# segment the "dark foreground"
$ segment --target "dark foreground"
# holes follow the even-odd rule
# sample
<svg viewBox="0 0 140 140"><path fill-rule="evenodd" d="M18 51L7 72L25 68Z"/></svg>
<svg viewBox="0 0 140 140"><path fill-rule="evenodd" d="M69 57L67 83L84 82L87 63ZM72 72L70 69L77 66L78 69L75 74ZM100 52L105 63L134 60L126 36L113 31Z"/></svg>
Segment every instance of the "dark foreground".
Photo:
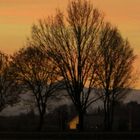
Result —
<svg viewBox="0 0 140 140"><path fill-rule="evenodd" d="M73 134L72 132L66 133L58 132L52 133L36 132L5 132L1 132L0 135L0 140L32 140L140 140L140 133L138 132L132 132L130 133L126 132L121 133L117 132L109 133L101 133L103 132L96 133L92 133L88 132L80 133L74 132Z"/></svg>

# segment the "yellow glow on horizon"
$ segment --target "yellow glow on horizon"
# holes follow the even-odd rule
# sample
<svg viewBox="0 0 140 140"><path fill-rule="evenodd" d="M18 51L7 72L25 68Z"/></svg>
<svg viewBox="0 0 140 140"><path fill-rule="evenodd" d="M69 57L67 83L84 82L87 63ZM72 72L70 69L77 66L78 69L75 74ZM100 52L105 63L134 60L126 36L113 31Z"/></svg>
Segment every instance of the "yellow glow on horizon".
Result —
<svg viewBox="0 0 140 140"><path fill-rule="evenodd" d="M77 115L76 117L72 119L69 123L69 128L72 129L76 129L77 127L77 126L79 119Z"/></svg>

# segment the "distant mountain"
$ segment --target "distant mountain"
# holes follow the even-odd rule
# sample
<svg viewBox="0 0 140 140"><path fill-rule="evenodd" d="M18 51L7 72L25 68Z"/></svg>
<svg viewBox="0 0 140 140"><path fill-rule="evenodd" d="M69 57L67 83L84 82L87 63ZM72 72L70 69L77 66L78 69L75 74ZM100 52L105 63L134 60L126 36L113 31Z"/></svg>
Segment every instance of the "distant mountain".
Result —
<svg viewBox="0 0 140 140"><path fill-rule="evenodd" d="M126 98L124 101L124 103L130 102L131 101L135 101L140 104L140 90L138 89L131 89Z"/></svg>
<svg viewBox="0 0 140 140"><path fill-rule="evenodd" d="M0 116L14 116L18 115L22 113L27 113L32 109L34 108L34 104L29 104L30 101L33 102L32 97L30 93L26 94L25 94L21 96L22 101L18 103L13 106L7 106L0 114ZM127 103L131 101L135 101L139 103L140 105L140 90L134 89L130 89L132 90L129 90L128 96L125 98L124 103ZM70 99L67 96L65 97L59 101L59 100L51 102L52 103L49 103L47 112L48 112L55 109L56 108L57 108L62 105L66 104L70 104L72 103ZM99 106L101 106L102 102L101 101L97 101L99 102L94 103L90 106L88 110L93 109ZM34 109L35 113L37 113L37 108Z"/></svg>

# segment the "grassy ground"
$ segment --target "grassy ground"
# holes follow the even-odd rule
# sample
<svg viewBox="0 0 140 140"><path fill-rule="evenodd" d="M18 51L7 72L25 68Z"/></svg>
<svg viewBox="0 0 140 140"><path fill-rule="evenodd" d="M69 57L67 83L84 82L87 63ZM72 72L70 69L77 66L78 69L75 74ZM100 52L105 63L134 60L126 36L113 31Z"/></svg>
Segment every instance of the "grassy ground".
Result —
<svg viewBox="0 0 140 140"><path fill-rule="evenodd" d="M0 140L11 140L9 139L16 140L140 140L140 133L138 132L133 132L129 133L127 132L119 133L121 132L107 133L101 133L103 132L95 133L90 133L86 132L82 133L74 132L75 133L69 132L64 132L66 133L58 132L47 133L41 132L17 132L19 133L13 132L1 132L0 135Z"/></svg>

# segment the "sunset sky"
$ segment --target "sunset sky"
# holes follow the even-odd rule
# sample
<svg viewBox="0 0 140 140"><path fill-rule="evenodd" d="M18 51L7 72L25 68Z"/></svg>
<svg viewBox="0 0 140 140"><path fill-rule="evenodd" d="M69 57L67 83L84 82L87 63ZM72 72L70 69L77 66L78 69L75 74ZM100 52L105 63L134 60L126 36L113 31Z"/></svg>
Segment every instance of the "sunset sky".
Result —
<svg viewBox="0 0 140 140"><path fill-rule="evenodd" d="M11 54L16 51L24 45L27 37L30 36L31 27L33 23L37 23L38 19L47 17L47 16L55 13L55 8L59 8L64 11L66 10L67 4L69 0L0 0L0 50L4 51L6 53ZM114 25L118 27L124 38L128 38L129 41L134 49L135 54L138 55L137 61L136 64L136 69L140 71L139 67L140 63L140 57L139 59L140 51L140 0L89 0L94 3L93 4L93 5L101 10L105 14L106 20L111 22ZM136 86L138 87L136 88L140 88L140 84Z"/></svg>

